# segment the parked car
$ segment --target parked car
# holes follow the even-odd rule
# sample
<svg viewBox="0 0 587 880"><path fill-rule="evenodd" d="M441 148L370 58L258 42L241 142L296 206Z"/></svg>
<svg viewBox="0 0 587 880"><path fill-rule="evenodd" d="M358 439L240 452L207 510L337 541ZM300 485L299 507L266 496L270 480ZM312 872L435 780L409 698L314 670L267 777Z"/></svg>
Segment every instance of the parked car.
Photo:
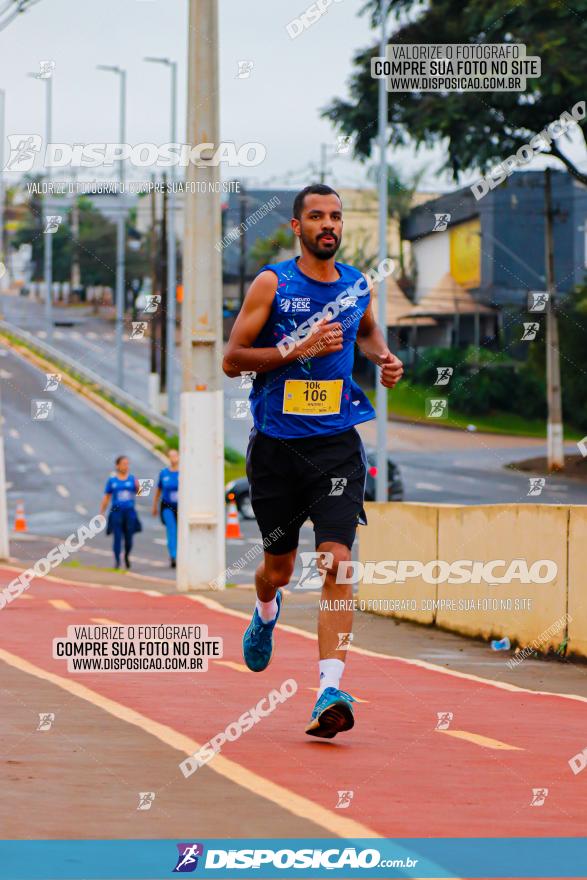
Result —
<svg viewBox="0 0 587 880"><path fill-rule="evenodd" d="M230 493L234 494L239 513L245 519L255 519L250 497L250 489L247 477L243 477L226 483L225 490L226 503L228 503ZM391 501L403 501L404 489L399 468L388 456L388 496ZM376 449L367 446L366 451L368 466L365 491L365 501L375 501L375 479L377 474L376 459Z"/></svg>

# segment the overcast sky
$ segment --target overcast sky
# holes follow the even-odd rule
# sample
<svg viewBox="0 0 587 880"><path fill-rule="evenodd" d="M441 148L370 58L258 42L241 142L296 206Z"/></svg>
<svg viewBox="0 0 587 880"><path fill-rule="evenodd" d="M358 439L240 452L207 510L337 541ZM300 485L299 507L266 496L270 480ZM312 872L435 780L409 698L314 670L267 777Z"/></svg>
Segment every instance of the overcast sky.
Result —
<svg viewBox="0 0 587 880"><path fill-rule="evenodd" d="M38 70L40 60L55 60L54 89L53 141L69 143L118 141L118 80L113 74L96 71L96 64L116 64L128 70L128 104L127 141L132 143L169 141L169 74L165 67L143 63L144 55L166 56L179 62L178 112L180 141L185 140L187 20L188 0L42 0L0 32L0 87L6 90L6 134L44 133L44 84L25 75ZM334 148L337 134L318 112L335 96L346 96L354 52L374 41L367 17L357 15L364 0L334 1L320 20L292 40L285 27L310 4L305 0L219 0L220 20L221 139L241 143L253 141L266 145L266 160L256 168L223 171L223 176L243 176L249 185L296 186L315 178L322 141ZM454 185L437 173L443 159L440 149L416 155L410 150L390 152L392 161L407 173L425 165L427 171L421 189L448 189ZM339 186L360 185L365 179L365 166L340 155L332 161L329 182ZM250 78L237 79L238 61L253 61ZM531 167L540 167L538 158Z"/></svg>
<svg viewBox="0 0 587 880"><path fill-rule="evenodd" d="M54 60L53 142L102 142L118 140L118 80L114 75L96 70L96 64L113 64L127 69L127 139L129 143L169 141L169 74L165 67L143 63L144 55L165 56L178 61L178 113L180 140L185 140L186 92L187 0L43 0L0 32L0 87L6 91L6 134L44 133L44 84L25 75L38 70L40 60ZM313 176L311 165L318 166L321 142L336 145L336 132L318 113L334 96L345 95L354 53L374 40L367 18L357 14L364 0L334 1L322 18L294 40L287 34L286 25L306 8L305 0L219 0L220 22L221 139L240 143L255 141L264 144L268 152L261 166L242 171L249 183L276 186L304 184ZM332 163L329 181L337 185L360 185L365 179L365 166L340 155ZM401 162L407 170L425 163L425 157L415 160L409 151L402 151ZM252 74L246 79L237 79L238 61L253 61ZM439 184L429 173L430 185Z"/></svg>

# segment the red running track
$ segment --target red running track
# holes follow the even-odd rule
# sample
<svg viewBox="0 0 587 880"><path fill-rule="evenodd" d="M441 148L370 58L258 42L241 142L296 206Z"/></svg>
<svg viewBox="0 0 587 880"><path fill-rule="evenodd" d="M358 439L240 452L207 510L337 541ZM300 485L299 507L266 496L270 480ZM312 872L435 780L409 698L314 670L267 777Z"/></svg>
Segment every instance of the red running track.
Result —
<svg viewBox="0 0 587 880"><path fill-rule="evenodd" d="M289 677L298 681L298 692L236 741L226 743L220 754L341 816L359 821L380 835L394 837L584 836L587 832L587 774L574 776L567 761L587 745L587 701L501 688L486 682L398 659L351 652L343 686L365 702L357 704L355 729L330 741L315 740L303 734L316 696L316 644L305 635L277 628L275 658L264 674L242 672L211 661L206 673L67 673L65 660L52 660L52 638L65 635L67 625L89 624L92 618L107 618L120 624L208 624L209 635L224 637L224 659L242 664L241 639L246 623L241 616L180 595L154 597L143 592L37 579L28 592L0 611L0 647L67 680L75 680L95 691L204 744ZM435 731L439 711L453 712L452 728L517 747L517 751L493 749ZM351 809L334 811L338 789L355 791ZM530 806L533 788L550 789L543 807ZM0 569L1 587L16 575L13 570ZM73 610L58 610L48 601L65 600ZM196 785L197 774L185 779L185 785ZM280 622L287 624L287 600Z"/></svg>

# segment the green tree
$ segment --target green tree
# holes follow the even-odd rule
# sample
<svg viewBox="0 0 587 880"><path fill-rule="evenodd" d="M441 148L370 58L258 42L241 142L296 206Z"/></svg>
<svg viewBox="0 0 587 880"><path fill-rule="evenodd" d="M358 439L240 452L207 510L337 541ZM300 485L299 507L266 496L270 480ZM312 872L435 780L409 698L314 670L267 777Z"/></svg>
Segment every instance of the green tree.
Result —
<svg viewBox="0 0 587 880"><path fill-rule="evenodd" d="M116 246L116 227L95 208L89 197L80 196L78 201L79 207L79 227L78 256L83 286L96 285L115 286ZM43 253L44 245L42 220L43 212L41 199L33 194L28 201L18 228L12 238L12 244L16 249L23 243L31 243L33 250L34 280L43 279ZM59 228L53 235L53 277L56 282L70 281L73 246L70 222L69 209L63 206L64 219ZM126 262L126 277L128 282L135 277L141 279L148 271L149 264L145 244L139 248L129 247L127 235Z"/></svg>
<svg viewBox="0 0 587 880"><path fill-rule="evenodd" d="M269 237L262 239L257 239L249 251L249 255L255 266L258 269L267 263L272 263L282 250L291 250L294 245L294 235L291 230L284 226L278 228L274 234Z"/></svg>
<svg viewBox="0 0 587 880"><path fill-rule="evenodd" d="M524 43L529 55L539 55L542 60L542 75L528 80L526 92L404 93L389 96L389 142L397 147L412 144L429 147L439 144L446 148L447 157L445 166L457 180L462 172L474 169L486 170L514 152L585 96L587 89L587 68L584 60L587 37L587 0L576 0L571 7L556 0L538 0L513 4L510 0L390 0L389 11L395 16L389 40L395 43ZM380 53L377 45L359 51L354 59L355 69L350 81L350 97L334 99L323 113L342 133L355 137L355 153L362 158L368 157L377 134L377 104L378 80L371 77L369 60ZM576 160L564 154L564 136L551 143L549 154L559 160L577 180L587 185L587 174L582 172ZM362 12L370 13L375 24L379 0L369 0Z"/></svg>

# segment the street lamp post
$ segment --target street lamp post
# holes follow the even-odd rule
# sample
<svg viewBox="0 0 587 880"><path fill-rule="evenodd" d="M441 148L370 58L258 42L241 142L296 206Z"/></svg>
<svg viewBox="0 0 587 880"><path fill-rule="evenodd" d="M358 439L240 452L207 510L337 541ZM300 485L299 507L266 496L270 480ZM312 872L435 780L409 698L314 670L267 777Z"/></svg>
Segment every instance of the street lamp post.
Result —
<svg viewBox="0 0 587 880"><path fill-rule="evenodd" d="M116 218L117 234L116 261L116 344L117 385L124 389L123 338L125 296L125 268L126 218L124 191L125 176L124 162L121 158L119 162L119 175L121 206ZM118 75L120 80L119 119L119 140L120 146L126 142L126 71L117 66L105 65L98 65L96 69L112 72Z"/></svg>
<svg viewBox="0 0 587 880"><path fill-rule="evenodd" d="M49 199L49 192L44 196L43 205L44 263L45 301L45 314L47 338L51 342L53 329L52 310L53 264L53 234L48 231L48 218L50 214ZM51 142L52 138L52 71L49 76L43 77L37 73L28 73L29 77L44 81L46 88L46 113L45 117L46 127L46 149ZM51 171L49 165L45 169L45 177L48 184L51 179Z"/></svg>
<svg viewBox="0 0 587 880"><path fill-rule="evenodd" d="M167 308L166 319L167 323L166 352L167 416L171 419L175 419L175 363L176 355L175 346L177 277L176 254L175 199L174 185L175 177L175 168L171 164L169 171L170 190L167 199ZM171 76L171 106L170 127L171 143L177 143L177 63L166 58L150 57L144 57L145 62L162 64L169 67Z"/></svg>

